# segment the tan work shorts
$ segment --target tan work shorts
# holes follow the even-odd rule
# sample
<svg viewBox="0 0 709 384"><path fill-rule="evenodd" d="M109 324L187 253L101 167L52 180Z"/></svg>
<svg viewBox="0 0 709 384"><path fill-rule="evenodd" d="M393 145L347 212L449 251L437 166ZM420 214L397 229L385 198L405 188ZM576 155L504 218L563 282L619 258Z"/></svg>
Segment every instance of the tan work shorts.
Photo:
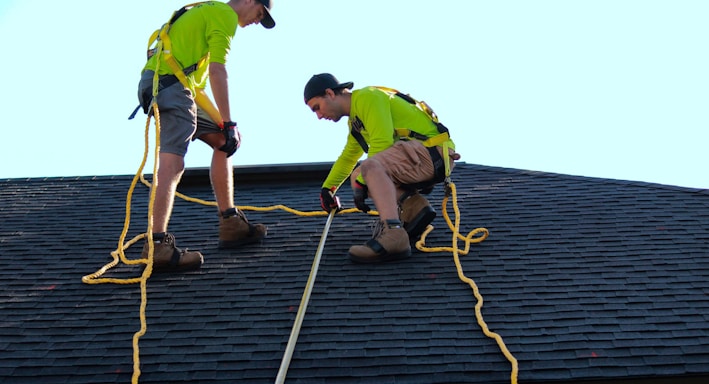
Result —
<svg viewBox="0 0 709 384"><path fill-rule="evenodd" d="M431 154L428 148L424 146L421 142L415 140L395 142L393 146L372 156L364 161L376 161L383 165L393 182L397 185L408 185L421 183L433 180L436 175L436 171ZM458 159L459 155L452 150L444 157L442 153L442 147L435 147L445 160L449 161L451 171L454 167L454 159Z"/></svg>

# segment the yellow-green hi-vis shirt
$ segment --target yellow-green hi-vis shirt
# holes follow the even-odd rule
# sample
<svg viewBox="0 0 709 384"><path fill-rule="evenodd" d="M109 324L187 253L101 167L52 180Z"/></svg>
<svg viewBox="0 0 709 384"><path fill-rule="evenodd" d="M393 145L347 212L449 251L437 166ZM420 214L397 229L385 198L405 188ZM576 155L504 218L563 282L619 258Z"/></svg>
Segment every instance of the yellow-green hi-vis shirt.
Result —
<svg viewBox="0 0 709 384"><path fill-rule="evenodd" d="M400 97L373 86L352 91L351 109L348 124L350 130L345 147L335 162L322 186L326 188L339 187L348 177L365 151L351 132L352 128L359 131L369 147L368 156L372 156L392 146L397 139L394 128L406 128L425 136L432 137L439 134L438 128L427 114L414 105ZM453 141L448 139L448 148L455 149Z"/></svg>
<svg viewBox="0 0 709 384"><path fill-rule="evenodd" d="M196 88L205 88L208 76L207 66L209 62L225 64L230 51L231 42L238 26L238 16L228 4L217 1L209 1L194 6L176 20L170 29L169 36L172 43L172 54L182 68L189 67L208 55L208 59L198 68L188 76ZM172 71L166 61L160 60L159 75L172 74ZM156 55L149 59L144 69L155 70L157 62Z"/></svg>

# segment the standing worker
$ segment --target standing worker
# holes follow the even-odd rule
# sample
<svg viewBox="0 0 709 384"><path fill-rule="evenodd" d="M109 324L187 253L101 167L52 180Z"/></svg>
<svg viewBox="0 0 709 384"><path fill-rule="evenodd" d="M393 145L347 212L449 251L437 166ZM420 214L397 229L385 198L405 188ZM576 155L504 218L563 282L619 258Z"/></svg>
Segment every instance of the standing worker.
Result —
<svg viewBox="0 0 709 384"><path fill-rule="evenodd" d="M142 72L138 92L139 101L145 113L151 113L154 74L157 68L159 76L157 99L161 129L157 177L152 187L156 188L152 222L154 248L153 259L154 270L159 272L195 270L201 267L204 258L200 252L183 250L176 247L174 235L167 232L177 186L184 171L184 157L191 141L199 139L213 148L210 177L219 212L219 248L235 248L241 245L261 241L266 235L267 229L263 224L250 224L243 213L234 206L233 170L230 157L240 147L240 134L230 109L226 63L236 29L259 23L268 30L276 25L270 13L271 0L231 0L227 2L209 1L186 6L174 13L172 18L160 31L156 41L163 46L149 51L149 59ZM216 107L204 92L208 79ZM148 258L148 243L143 248L142 257Z"/></svg>
<svg viewBox="0 0 709 384"><path fill-rule="evenodd" d="M331 73L313 75L304 88L304 101L319 118L338 122L343 116L348 116L349 133L345 147L335 162L322 186L320 197L322 207L326 212L336 207L334 194L349 175L356 208L364 212L371 210L365 201L368 197L372 198L380 217L372 238L363 245L352 246L349 250L350 260L359 263L376 263L403 259L411 256L411 245L434 219L436 214L428 200L418 192L429 192L434 185L447 179L455 161L460 158L449 135L447 128L438 122L438 118L428 105L390 88L370 86L350 92L353 82L340 83ZM369 156L355 169L357 163L365 152Z"/></svg>

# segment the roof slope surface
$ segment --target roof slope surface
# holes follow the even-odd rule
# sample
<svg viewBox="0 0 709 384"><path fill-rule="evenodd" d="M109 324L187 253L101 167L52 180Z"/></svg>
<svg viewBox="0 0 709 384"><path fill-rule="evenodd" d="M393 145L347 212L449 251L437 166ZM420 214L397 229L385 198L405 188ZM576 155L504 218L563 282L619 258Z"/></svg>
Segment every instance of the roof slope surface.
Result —
<svg viewBox="0 0 709 384"><path fill-rule="evenodd" d="M500 334L519 364L520 383L637 378L687 378L709 375L709 193L704 190L516 170L459 163L454 172L463 233L485 226L491 235L460 259L466 275L476 282L484 299L483 316L491 330ZM0 246L4 261L0 273L0 380L4 383L73 383L130 382L133 371L132 335L139 330L140 290L138 284L85 284L80 280L109 261L123 227L130 176L0 180ZM510 383L510 366L495 341L483 335L475 316L475 299L469 286L460 280L449 252L415 253L409 260L381 265L354 265L346 257L348 246L368 240L372 216L352 212L334 217L308 308L287 377L287 383ZM138 341L142 383L270 383L274 382L326 220L324 216L304 217L283 211L247 212L248 219L270 226L266 241L235 251L217 250L215 207L177 199L170 226L179 246L203 251L206 263L199 272L149 277L147 292L147 333ZM242 182L237 168L237 205L263 207L280 204L306 212L318 210L319 175L287 167L260 181ZM145 230L149 190L140 184L134 194L127 240ZM428 246L451 246L451 233L441 215L442 188L437 187L429 197L439 212ZM186 178L178 190L189 196L212 201L208 180ZM120 264L104 277L140 277L141 267ZM126 250L129 258L139 258L141 242ZM342 202L351 207L349 191L343 191Z"/></svg>

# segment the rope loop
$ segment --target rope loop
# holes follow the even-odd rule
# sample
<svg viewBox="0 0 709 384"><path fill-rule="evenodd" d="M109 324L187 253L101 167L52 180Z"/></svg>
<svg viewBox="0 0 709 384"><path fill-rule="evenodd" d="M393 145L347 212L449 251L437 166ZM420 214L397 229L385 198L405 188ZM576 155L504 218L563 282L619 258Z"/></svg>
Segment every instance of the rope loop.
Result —
<svg viewBox="0 0 709 384"><path fill-rule="evenodd" d="M508 349L500 335L494 332L490 331L482 315L482 308L484 300L474 280L466 276L460 262L460 255L468 255L471 244L483 242L488 236L490 232L485 228L476 228L472 230L465 236L461 235L460 230L460 213L457 201L457 194L455 184L450 182L448 186L453 209L455 214L454 223L451 220L448 213L447 205L449 198L448 192L442 202L442 208L444 219L453 233L451 247L425 247L425 240L426 236L433 231L434 227L429 225L416 243L416 248L424 252L448 252L452 253L459 279L470 286L477 301L475 307L475 311L477 322L486 336L495 340L506 359L510 362L512 367L511 371L510 378L512 384L517 384L518 368L518 362ZM462 241L466 244L464 250L458 249L458 241Z"/></svg>

